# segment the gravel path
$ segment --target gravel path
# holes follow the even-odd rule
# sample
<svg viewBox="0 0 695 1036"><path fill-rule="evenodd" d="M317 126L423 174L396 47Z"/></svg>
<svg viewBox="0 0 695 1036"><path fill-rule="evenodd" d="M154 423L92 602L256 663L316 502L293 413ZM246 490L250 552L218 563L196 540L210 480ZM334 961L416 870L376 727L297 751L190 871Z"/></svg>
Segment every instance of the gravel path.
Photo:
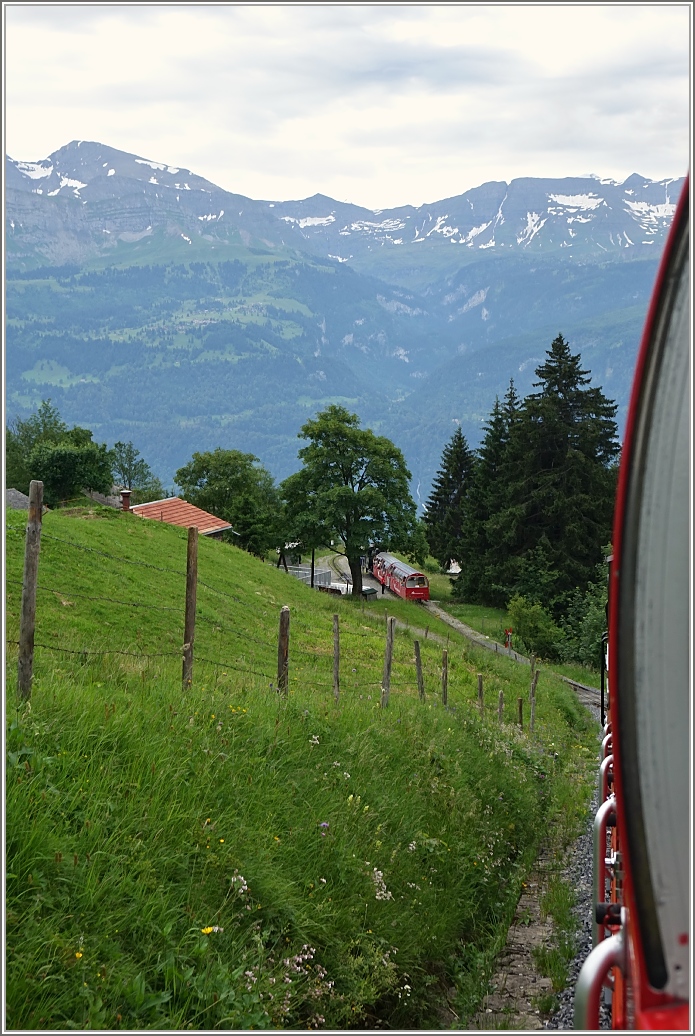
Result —
<svg viewBox="0 0 695 1036"><path fill-rule="evenodd" d="M574 992L577 979L582 966L592 947L593 873L593 820L599 805L597 787L592 798L587 826L585 831L576 842L565 869L565 874L576 892L577 900L574 911L580 923L577 953L569 968L568 987L557 995L560 1002L559 1008L545 1023L545 1029L573 1029L574 1003ZM600 1027L604 1029L611 1029L610 1010L605 1004L601 1006ZM599 710L590 706L592 712L600 722Z"/></svg>

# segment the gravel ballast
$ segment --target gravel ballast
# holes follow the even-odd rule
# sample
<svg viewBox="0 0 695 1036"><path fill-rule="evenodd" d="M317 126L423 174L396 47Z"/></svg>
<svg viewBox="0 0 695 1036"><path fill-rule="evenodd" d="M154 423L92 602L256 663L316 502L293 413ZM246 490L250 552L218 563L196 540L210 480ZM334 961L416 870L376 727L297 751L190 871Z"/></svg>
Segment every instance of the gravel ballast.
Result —
<svg viewBox="0 0 695 1036"><path fill-rule="evenodd" d="M577 953L569 967L568 984L564 990L557 994L560 1005L556 1012L547 1020L544 1027L548 1029L561 1030L574 1028L574 995L576 982L583 964L592 949L593 877L593 820L599 806L598 785L592 799L586 828L573 847L565 872L565 876L577 894L574 911L579 923L577 938ZM603 1002L600 1013L600 1029L611 1029L610 1008ZM599 710L588 706L597 718L600 722Z"/></svg>

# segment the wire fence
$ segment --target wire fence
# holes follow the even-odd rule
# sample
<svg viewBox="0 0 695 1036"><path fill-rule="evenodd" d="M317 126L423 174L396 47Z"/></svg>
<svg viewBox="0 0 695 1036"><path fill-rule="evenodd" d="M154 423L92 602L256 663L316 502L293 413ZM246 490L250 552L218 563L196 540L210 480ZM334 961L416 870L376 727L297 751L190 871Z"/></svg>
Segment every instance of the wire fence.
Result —
<svg viewBox="0 0 695 1036"><path fill-rule="evenodd" d="M291 669L289 639L282 645L282 612L278 643L256 636L251 630L230 622L227 614L219 613L208 596L244 606L245 602L238 596L199 577L197 569L197 530L189 530L189 547L186 569L171 567L117 554L42 530L39 508L33 519L39 530L33 541L30 534L32 510L26 533L24 579L6 578L7 585L22 586L22 608L17 639L8 635L6 645L18 648L18 685L21 697L29 698L35 650L67 655L86 664L113 656L142 660L177 660L183 667L183 687L191 687L193 662L219 671L239 673L267 681L270 687L287 693L288 685L333 692L337 702L341 689L377 695L382 706L388 704L392 682L401 691L424 696L425 677L430 695L434 689L447 705L449 661L447 647L442 652L441 664L430 652L423 666L418 642L400 638L400 657L394 658L396 619L387 615L384 628L358 627L359 614L350 622L333 615L333 630L317 631L315 619L310 626L299 620L292 637ZM72 599L132 610L147 618L145 628L136 630L134 639L164 636L174 643L166 650L133 650L121 646L53 644L35 638L36 593L55 595L65 607L75 604ZM41 540L58 545L60 551L83 552L111 563L103 577L116 575L125 566L133 566L180 578L185 585L186 602L181 599L182 588L173 590L180 604L160 604L152 600L138 600L86 592L77 579L74 589L38 582L38 559ZM240 646L253 645L255 658L247 665L244 652L233 658L210 657L209 638L219 633L223 638L234 638ZM184 631L152 623L150 615L168 613L187 617ZM201 624L208 631L201 654L193 649L196 624ZM34 597L31 636L27 637L26 597ZM33 580L28 579L32 548L35 552ZM191 565L191 538L195 534L194 569ZM10 526L6 532L22 536L21 530ZM22 695L22 668L24 664L25 691ZM383 668L381 680L374 677ZM350 644L361 644L356 652ZM92 571L84 575L93 581ZM197 599L202 590L203 602ZM27 693L26 669L29 674Z"/></svg>

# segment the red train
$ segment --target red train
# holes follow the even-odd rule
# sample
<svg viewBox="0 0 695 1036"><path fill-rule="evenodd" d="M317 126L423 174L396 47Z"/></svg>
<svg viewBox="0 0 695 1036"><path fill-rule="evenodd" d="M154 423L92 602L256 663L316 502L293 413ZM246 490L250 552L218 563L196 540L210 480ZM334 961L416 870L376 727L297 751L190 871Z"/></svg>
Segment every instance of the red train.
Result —
<svg viewBox="0 0 695 1036"><path fill-rule="evenodd" d="M614 553L610 572L607 659L608 686L600 770L601 803L594 822L594 948L582 967L575 991L575 1029L598 1029L601 995L610 1003L613 1029L689 1030L691 902L690 857L692 812L690 739L692 712L690 673L691 427L690 357L691 353L689 178L677 208L657 280L639 352L621 460L613 538Z"/></svg>
<svg viewBox="0 0 695 1036"><path fill-rule="evenodd" d="M429 583L427 577L416 569L385 552L380 552L373 558L373 575L381 584L402 598L409 600L429 600Z"/></svg>

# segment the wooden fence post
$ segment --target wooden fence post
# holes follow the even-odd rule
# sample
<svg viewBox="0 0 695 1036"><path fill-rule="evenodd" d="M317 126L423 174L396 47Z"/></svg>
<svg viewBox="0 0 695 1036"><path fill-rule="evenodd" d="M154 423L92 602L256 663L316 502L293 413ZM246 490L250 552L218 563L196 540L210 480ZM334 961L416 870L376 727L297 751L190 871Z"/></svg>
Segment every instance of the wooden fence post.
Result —
<svg viewBox="0 0 695 1036"><path fill-rule="evenodd" d="M197 581L198 529L194 525L188 528L185 618L183 653L182 682L183 690L190 689L192 682L193 660L193 649L194 645Z"/></svg>
<svg viewBox="0 0 695 1036"><path fill-rule="evenodd" d="M498 706L498 720L501 725L503 722L504 696L502 690L499 691Z"/></svg>
<svg viewBox="0 0 695 1036"><path fill-rule="evenodd" d="M518 710L518 723L521 729L523 729L523 698L519 697L517 700Z"/></svg>
<svg viewBox="0 0 695 1036"><path fill-rule="evenodd" d="M335 702L338 703L340 691L340 655L339 632L339 618L338 614L333 614L333 643L334 647L333 668L333 690Z"/></svg>
<svg viewBox="0 0 695 1036"><path fill-rule="evenodd" d="M20 621L18 663L18 679L17 686L19 698L26 701L31 698L36 607L36 595L42 521L43 493L43 481L32 480L30 484L28 516L26 529L24 567Z"/></svg>
<svg viewBox="0 0 695 1036"><path fill-rule="evenodd" d="M419 700L424 701L425 699L425 693L421 659L420 646L419 641L415 640L414 643L414 648L416 671Z"/></svg>
<svg viewBox="0 0 695 1036"><path fill-rule="evenodd" d="M289 648L289 639L290 611L289 606L285 605L280 611L278 646L278 662L277 679L278 691L286 697L288 692Z"/></svg>
<svg viewBox="0 0 695 1036"><path fill-rule="evenodd" d="M539 675L539 669L536 667L531 686L530 711L530 731L533 732L535 725L536 688Z"/></svg>
<svg viewBox="0 0 695 1036"><path fill-rule="evenodd" d="M382 707L388 706L390 694L390 684L393 650L395 621L395 617L389 617L387 624L387 631L383 675L382 684L381 703Z"/></svg>
<svg viewBox="0 0 695 1036"><path fill-rule="evenodd" d="M483 681L483 677L482 674L477 674L478 700L478 705L481 718L482 719L484 715Z"/></svg>
<svg viewBox="0 0 695 1036"><path fill-rule="evenodd" d="M444 648L442 655L442 704L446 707L448 700L448 651Z"/></svg>

